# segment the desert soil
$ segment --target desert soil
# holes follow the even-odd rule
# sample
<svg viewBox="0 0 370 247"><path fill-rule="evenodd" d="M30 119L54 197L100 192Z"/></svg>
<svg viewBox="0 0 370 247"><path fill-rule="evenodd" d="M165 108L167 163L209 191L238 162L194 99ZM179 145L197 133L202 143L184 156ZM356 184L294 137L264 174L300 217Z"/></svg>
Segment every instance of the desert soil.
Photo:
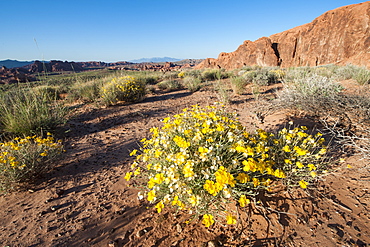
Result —
<svg viewBox="0 0 370 247"><path fill-rule="evenodd" d="M37 183L25 189L0 196L0 246L173 246L366 246L370 245L370 184L369 161L363 160L357 154L343 154L344 162L333 165L331 172L320 180L317 186L309 193L300 189L288 193L279 191L273 194L267 194L260 198L260 205L253 205L239 212L241 219L237 225L230 226L218 223L206 229L197 218L185 224L192 216L168 210L158 214L152 205L137 200L137 190L122 178L131 164L130 151L138 147L140 139L150 137L149 128L161 125L162 118L179 113L184 108L197 104L204 106L219 100L215 91L210 88L193 93L183 90L171 92L159 92L147 96L144 101L134 104L122 104L111 107L103 108L88 104L75 105L75 113L64 128L63 139L66 151L62 159L53 170ZM264 123L259 122L254 115L255 101L250 88L246 94L232 97L233 103L228 106L230 111L236 111L240 116L240 121L250 130L258 128L274 131L284 126L291 120L299 124L320 127L318 123L302 116L298 116L287 110L272 112L266 116ZM267 87L262 89L261 99L274 97L274 89ZM276 89L282 85L273 85Z"/></svg>

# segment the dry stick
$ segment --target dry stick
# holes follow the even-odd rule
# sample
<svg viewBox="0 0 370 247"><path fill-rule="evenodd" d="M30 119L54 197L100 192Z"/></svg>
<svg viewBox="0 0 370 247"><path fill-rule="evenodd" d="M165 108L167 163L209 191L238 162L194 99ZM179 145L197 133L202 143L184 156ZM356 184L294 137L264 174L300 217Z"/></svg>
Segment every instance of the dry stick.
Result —
<svg viewBox="0 0 370 247"><path fill-rule="evenodd" d="M271 223L271 222L263 210L264 209L266 208L259 206L258 207L255 203L255 207L266 220L268 223L268 225L266 233L267 235L266 234L266 239L267 239L269 235L269 231Z"/></svg>

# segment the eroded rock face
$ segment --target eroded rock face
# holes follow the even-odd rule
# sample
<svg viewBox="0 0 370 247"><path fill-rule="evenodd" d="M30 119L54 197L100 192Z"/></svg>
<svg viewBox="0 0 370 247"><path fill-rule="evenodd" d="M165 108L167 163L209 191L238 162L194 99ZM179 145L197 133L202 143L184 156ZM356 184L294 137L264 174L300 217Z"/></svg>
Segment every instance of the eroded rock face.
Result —
<svg viewBox="0 0 370 247"><path fill-rule="evenodd" d="M25 68L29 68L30 73L50 72L72 71L78 72L83 70L82 66L78 63L65 61L66 62L56 60L52 60L48 63L42 62L36 60L34 63L28 66L25 66Z"/></svg>
<svg viewBox="0 0 370 247"><path fill-rule="evenodd" d="M327 12L317 18L310 23L302 25L286 31L266 37L261 38L255 41L245 41L236 51L229 53L221 53L217 59L208 58L196 67L199 68L219 68L234 69L249 65L290 67L299 66L313 66L329 64L333 64L344 65L349 63L357 65L370 67L370 1L366 2L342 7Z"/></svg>
<svg viewBox="0 0 370 247"><path fill-rule="evenodd" d="M4 66L0 68L0 84L6 84L21 83L33 81L35 80L35 77L34 76L29 74L29 73L26 69L22 68L13 68L9 69Z"/></svg>

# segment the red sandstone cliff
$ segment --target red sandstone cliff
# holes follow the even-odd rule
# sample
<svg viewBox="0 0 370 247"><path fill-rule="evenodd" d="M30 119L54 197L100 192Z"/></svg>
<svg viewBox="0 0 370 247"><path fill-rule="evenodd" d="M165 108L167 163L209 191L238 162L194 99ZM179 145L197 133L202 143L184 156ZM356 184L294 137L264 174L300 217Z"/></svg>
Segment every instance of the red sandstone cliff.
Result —
<svg viewBox="0 0 370 247"><path fill-rule="evenodd" d="M362 3L341 7L327 12L317 18L310 23L267 37L263 37L255 41L245 41L236 51L228 53L220 53L218 59L208 58L198 65L197 68L217 68L234 69L249 65L272 66L290 67L297 66L313 66L329 64L335 64L344 65L350 63L357 65L366 66L370 68L370 1Z"/></svg>

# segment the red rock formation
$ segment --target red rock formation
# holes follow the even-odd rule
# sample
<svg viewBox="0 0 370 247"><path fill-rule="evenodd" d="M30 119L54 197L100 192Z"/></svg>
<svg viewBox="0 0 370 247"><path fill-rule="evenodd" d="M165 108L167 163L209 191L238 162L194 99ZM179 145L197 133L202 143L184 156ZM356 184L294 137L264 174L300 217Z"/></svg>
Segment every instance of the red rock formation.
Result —
<svg viewBox="0 0 370 247"><path fill-rule="evenodd" d="M370 67L370 1L362 3L341 7L327 12L317 18L310 23L276 34L266 37L261 38L255 41L245 41L236 51L229 53L221 53L217 59L207 58L195 68L222 68L231 69L240 68L247 65L274 66L288 67L301 66L313 66L329 64L333 64L344 65L350 63L357 65Z"/></svg>
<svg viewBox="0 0 370 247"><path fill-rule="evenodd" d="M22 68L13 68L9 69L3 66L3 67L0 68L0 84L6 84L21 83L33 81L35 80L35 77L29 73L26 69Z"/></svg>
<svg viewBox="0 0 370 247"><path fill-rule="evenodd" d="M31 73L50 72L74 71L76 72L81 71L83 70L82 66L78 63L65 61L66 62L56 60L52 60L49 62L41 62L36 60L33 64L25 66L24 67L24 68L28 68Z"/></svg>

